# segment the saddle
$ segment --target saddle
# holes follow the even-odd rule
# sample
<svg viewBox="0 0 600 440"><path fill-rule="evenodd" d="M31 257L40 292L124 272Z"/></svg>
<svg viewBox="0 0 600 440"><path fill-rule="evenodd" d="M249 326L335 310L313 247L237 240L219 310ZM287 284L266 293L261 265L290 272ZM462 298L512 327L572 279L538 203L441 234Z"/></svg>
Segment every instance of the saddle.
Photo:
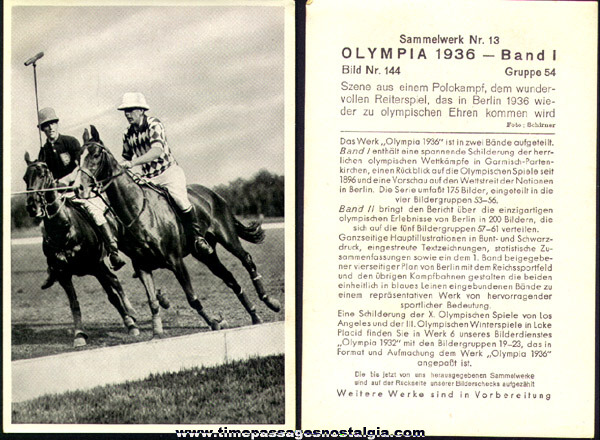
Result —
<svg viewBox="0 0 600 440"><path fill-rule="evenodd" d="M134 179L140 186L149 188L157 193L161 196L165 198L168 204L172 207L178 218L181 222L181 209L177 205L167 189L155 184L141 176L133 174Z"/></svg>
<svg viewBox="0 0 600 440"><path fill-rule="evenodd" d="M136 183L142 187L148 188L164 198L174 211L177 221L183 228L188 240L196 235L194 228L198 226L193 223L190 223L190 219L188 215L182 211L166 188L157 185L149 181L142 176L132 174ZM196 222L206 222L207 230L211 223L211 220L205 211L194 207Z"/></svg>

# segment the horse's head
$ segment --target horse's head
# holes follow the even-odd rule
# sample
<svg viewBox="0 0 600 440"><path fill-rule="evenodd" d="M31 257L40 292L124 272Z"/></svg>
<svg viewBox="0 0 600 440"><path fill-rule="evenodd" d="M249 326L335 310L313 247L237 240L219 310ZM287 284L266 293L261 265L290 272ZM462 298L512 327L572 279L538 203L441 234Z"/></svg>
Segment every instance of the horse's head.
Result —
<svg viewBox="0 0 600 440"><path fill-rule="evenodd" d="M39 190L55 188L53 176L47 165L43 162L30 160L28 151L25 155L25 160L27 164L27 168L23 178L26 184L27 191L32 191L27 195L26 204L26 208L30 216L41 218L46 215L46 201L44 193Z"/></svg>
<svg viewBox="0 0 600 440"><path fill-rule="evenodd" d="M75 183L78 197L85 198L91 197L91 192L101 192L105 186L114 177L122 171L116 160L109 150L104 145L94 125L90 126L91 136L87 129L84 130L82 153L80 159L80 171Z"/></svg>

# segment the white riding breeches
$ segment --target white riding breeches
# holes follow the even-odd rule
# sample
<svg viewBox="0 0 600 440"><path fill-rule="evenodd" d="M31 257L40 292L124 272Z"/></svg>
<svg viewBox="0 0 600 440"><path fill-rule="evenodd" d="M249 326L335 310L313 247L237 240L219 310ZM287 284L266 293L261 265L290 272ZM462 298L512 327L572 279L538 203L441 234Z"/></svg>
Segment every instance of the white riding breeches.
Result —
<svg viewBox="0 0 600 440"><path fill-rule="evenodd" d="M158 176L147 179L151 182L159 186L166 188L181 211L184 212L188 211L192 206L188 197L186 179L183 169L179 165L174 164Z"/></svg>
<svg viewBox="0 0 600 440"><path fill-rule="evenodd" d="M107 222L105 215L106 210L107 212L107 207L103 200L98 196L91 198L87 199L83 199L77 198L73 195L74 196L65 195L70 198L75 202L83 206L92 217L96 224L100 226Z"/></svg>

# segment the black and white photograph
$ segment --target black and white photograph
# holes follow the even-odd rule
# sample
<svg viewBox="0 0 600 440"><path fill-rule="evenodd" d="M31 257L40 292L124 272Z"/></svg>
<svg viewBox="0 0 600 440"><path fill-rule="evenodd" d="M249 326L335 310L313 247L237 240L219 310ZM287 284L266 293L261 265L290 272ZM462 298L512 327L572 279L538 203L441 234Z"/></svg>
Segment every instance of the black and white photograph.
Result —
<svg viewBox="0 0 600 440"><path fill-rule="evenodd" d="M293 422L288 415L295 396L285 376L293 378L293 345L285 342L293 328L293 240L293 214L293 141L288 124L293 118L293 82L288 59L290 8L279 2L123 4L116 6L14 4L5 7L5 42L4 171L5 219L4 304L4 424L16 432L90 431L101 425L120 425L119 432L135 432L135 424L173 433L172 425L285 425Z"/></svg>

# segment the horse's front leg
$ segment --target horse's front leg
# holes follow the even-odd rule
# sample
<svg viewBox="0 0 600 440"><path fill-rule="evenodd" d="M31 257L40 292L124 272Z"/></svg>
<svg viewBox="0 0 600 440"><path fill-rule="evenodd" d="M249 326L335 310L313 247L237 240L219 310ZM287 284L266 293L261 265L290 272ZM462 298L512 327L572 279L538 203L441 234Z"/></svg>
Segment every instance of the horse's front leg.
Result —
<svg viewBox="0 0 600 440"><path fill-rule="evenodd" d="M136 323L135 311L123 289L116 275L108 269L105 263L101 261L98 266L97 270L94 274L106 292L110 302L117 310L121 316L130 336L139 336L140 333Z"/></svg>
<svg viewBox="0 0 600 440"><path fill-rule="evenodd" d="M78 347L85 346L87 342L88 336L83 330L82 321L82 317L80 307L72 281L72 277L70 274L60 273L58 276L58 281L65 291L67 295L73 318L74 324L74 335L73 346Z"/></svg>
<svg viewBox="0 0 600 440"><path fill-rule="evenodd" d="M199 299L194 292L187 269L182 260L173 265L174 267L173 271L185 293L189 304L193 308L200 314L212 330L219 330L223 328L222 319L218 320L210 316L204 309Z"/></svg>
<svg viewBox="0 0 600 440"><path fill-rule="evenodd" d="M149 305L152 315L153 335L156 337L161 337L164 333L160 311L159 301L157 299L152 273L148 271L143 270L136 266L134 266L135 271L143 285L147 295Z"/></svg>

